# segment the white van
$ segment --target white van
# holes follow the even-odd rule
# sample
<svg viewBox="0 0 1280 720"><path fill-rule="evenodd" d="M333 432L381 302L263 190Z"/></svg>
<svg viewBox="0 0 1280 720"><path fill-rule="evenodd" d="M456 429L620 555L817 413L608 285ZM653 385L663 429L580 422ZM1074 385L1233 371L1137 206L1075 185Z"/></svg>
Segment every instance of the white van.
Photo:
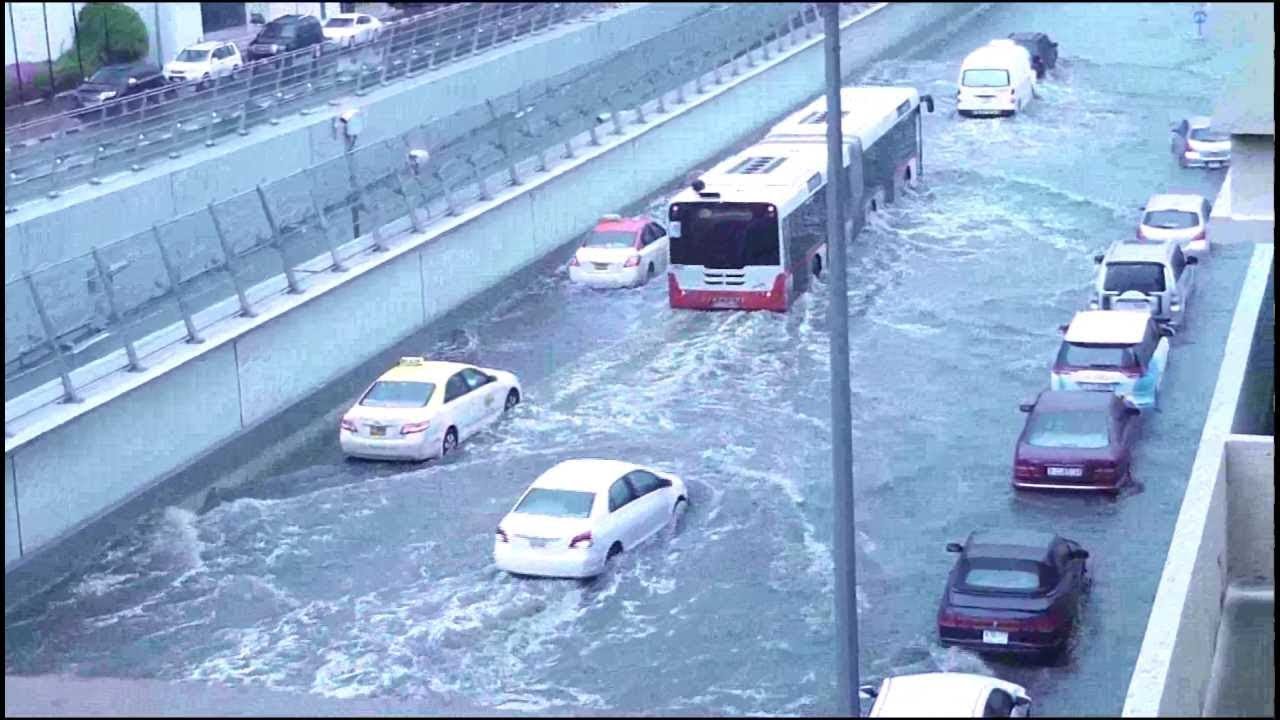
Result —
<svg viewBox="0 0 1280 720"><path fill-rule="evenodd" d="M995 40L972 52L964 59L958 79L957 110L961 116L982 115L1014 115L1034 96L1035 76L1028 51L1010 39Z"/></svg>

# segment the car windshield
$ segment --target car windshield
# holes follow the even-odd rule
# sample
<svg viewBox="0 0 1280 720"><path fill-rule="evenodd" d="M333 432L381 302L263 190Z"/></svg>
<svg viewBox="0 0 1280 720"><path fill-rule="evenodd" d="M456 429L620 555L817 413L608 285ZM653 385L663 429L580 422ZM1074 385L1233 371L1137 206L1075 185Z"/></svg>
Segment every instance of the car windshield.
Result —
<svg viewBox="0 0 1280 720"><path fill-rule="evenodd" d="M1228 133L1210 128L1192 128L1189 134L1190 139L1199 141L1210 142L1220 142L1230 140L1230 135Z"/></svg>
<svg viewBox="0 0 1280 720"><path fill-rule="evenodd" d="M296 31L296 25L290 24L268 24L257 38L260 40L272 40L290 38L294 36Z"/></svg>
<svg viewBox="0 0 1280 720"><path fill-rule="evenodd" d="M117 85L125 83L130 76L130 68L124 67L102 67L90 77L90 82L111 85Z"/></svg>
<svg viewBox="0 0 1280 720"><path fill-rule="evenodd" d="M1133 290L1149 293L1161 292L1165 290L1165 278L1164 267L1161 263L1143 262L1116 262L1107 264L1104 285L1104 291L1124 293Z"/></svg>
<svg viewBox="0 0 1280 720"><path fill-rule="evenodd" d="M355 24L354 19L350 18L331 18L325 23L325 27L332 28L338 28L351 27Z"/></svg>
<svg viewBox="0 0 1280 720"><path fill-rule="evenodd" d="M369 390L361 400L359 404L363 406L374 407L406 408L426 406L431 398L435 388L435 384L420 382L394 381L377 381Z"/></svg>
<svg viewBox="0 0 1280 720"><path fill-rule="evenodd" d="M672 220L680 222L680 237L671 236L670 257L671 264L700 266L719 269L739 269L748 266L780 266L780 247L777 216L773 206L763 203L723 203L708 202L672 205Z"/></svg>
<svg viewBox="0 0 1280 720"><path fill-rule="evenodd" d="M541 488L534 488L528 492L515 509L515 513L572 518L589 518L596 494L588 492Z"/></svg>
<svg viewBox="0 0 1280 720"><path fill-rule="evenodd" d="M202 62L208 59L210 54L210 50L204 49L192 49L188 48L179 53L176 60L180 62Z"/></svg>
<svg viewBox="0 0 1280 720"><path fill-rule="evenodd" d="M1197 227L1199 223L1199 216L1194 212L1178 210L1158 210L1145 213L1143 220L1143 225L1150 227L1164 229L1184 229Z"/></svg>
<svg viewBox="0 0 1280 720"><path fill-rule="evenodd" d="M974 69L963 72L962 84L967 87L1005 87L1009 85L1009 74L1007 70L999 69Z"/></svg>
<svg viewBox="0 0 1280 720"><path fill-rule="evenodd" d="M610 248L629 248L634 246L636 237L635 233L631 231L613 231L594 231L588 235L583 247Z"/></svg>
<svg viewBox="0 0 1280 720"><path fill-rule="evenodd" d="M1000 558L970 558L962 562L960 581L961 588L967 591L982 593L1034 594L1049 589L1053 584L1053 574L1051 569L1034 561Z"/></svg>
<svg viewBox="0 0 1280 720"><path fill-rule="evenodd" d="M1108 417L1104 412L1079 410L1037 411L1029 418L1026 442L1034 447L1076 449L1095 449L1104 448L1109 445Z"/></svg>
<svg viewBox="0 0 1280 720"><path fill-rule="evenodd" d="M1057 363L1061 365L1084 368L1115 368L1132 367L1137 364L1132 350L1129 346L1115 345L1103 345L1070 343L1064 342L1059 351Z"/></svg>

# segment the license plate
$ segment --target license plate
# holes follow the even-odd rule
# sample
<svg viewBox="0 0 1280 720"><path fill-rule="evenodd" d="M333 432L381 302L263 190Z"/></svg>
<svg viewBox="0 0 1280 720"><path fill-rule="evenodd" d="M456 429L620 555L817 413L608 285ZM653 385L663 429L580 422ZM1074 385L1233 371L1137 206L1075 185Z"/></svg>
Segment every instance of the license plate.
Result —
<svg viewBox="0 0 1280 720"><path fill-rule="evenodd" d="M608 263L592 263L595 270L608 270L610 266Z"/></svg>
<svg viewBox="0 0 1280 720"><path fill-rule="evenodd" d="M983 630L983 643L987 644L1004 645L1008 645L1008 633L1004 631L988 630Z"/></svg>
<svg viewBox="0 0 1280 720"><path fill-rule="evenodd" d="M1062 477L1082 477L1083 473L1083 468L1065 467L1047 467L1047 473L1049 476Z"/></svg>
<svg viewBox="0 0 1280 720"><path fill-rule="evenodd" d="M1212 168L1219 168L1223 166L1223 162L1219 161L1207 161L1207 167Z"/></svg>
<svg viewBox="0 0 1280 720"><path fill-rule="evenodd" d="M382 426L370 426L369 429L371 437L380 437L385 436L386 432L386 428Z"/></svg>
<svg viewBox="0 0 1280 720"><path fill-rule="evenodd" d="M1115 387L1113 384L1087 383L1080 383L1081 389L1089 391L1114 391Z"/></svg>
<svg viewBox="0 0 1280 720"><path fill-rule="evenodd" d="M736 308L742 304L739 298L716 298L711 301L711 306L717 308Z"/></svg>
<svg viewBox="0 0 1280 720"><path fill-rule="evenodd" d="M549 539L543 538L528 538L529 546L536 548L540 548L545 547L549 543Z"/></svg>

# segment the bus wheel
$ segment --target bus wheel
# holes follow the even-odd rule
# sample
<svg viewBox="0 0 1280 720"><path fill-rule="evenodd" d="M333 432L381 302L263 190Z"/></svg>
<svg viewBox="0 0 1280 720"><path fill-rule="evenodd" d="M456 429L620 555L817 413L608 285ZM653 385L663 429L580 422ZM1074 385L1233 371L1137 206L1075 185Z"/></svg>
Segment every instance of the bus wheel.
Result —
<svg viewBox="0 0 1280 720"><path fill-rule="evenodd" d="M814 277L821 277L822 267L822 257L818 254L814 254L812 261L812 272Z"/></svg>

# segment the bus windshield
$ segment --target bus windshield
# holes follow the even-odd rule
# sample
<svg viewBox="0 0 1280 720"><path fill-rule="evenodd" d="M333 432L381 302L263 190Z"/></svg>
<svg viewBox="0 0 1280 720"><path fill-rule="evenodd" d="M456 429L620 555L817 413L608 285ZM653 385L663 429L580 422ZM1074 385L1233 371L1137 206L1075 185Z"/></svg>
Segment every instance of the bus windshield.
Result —
<svg viewBox="0 0 1280 720"><path fill-rule="evenodd" d="M737 269L749 266L780 266L780 247L776 209L766 203L734 203L698 202L673 205L671 220L680 222L680 235L670 239L670 261L676 265L690 265L721 269Z"/></svg>

